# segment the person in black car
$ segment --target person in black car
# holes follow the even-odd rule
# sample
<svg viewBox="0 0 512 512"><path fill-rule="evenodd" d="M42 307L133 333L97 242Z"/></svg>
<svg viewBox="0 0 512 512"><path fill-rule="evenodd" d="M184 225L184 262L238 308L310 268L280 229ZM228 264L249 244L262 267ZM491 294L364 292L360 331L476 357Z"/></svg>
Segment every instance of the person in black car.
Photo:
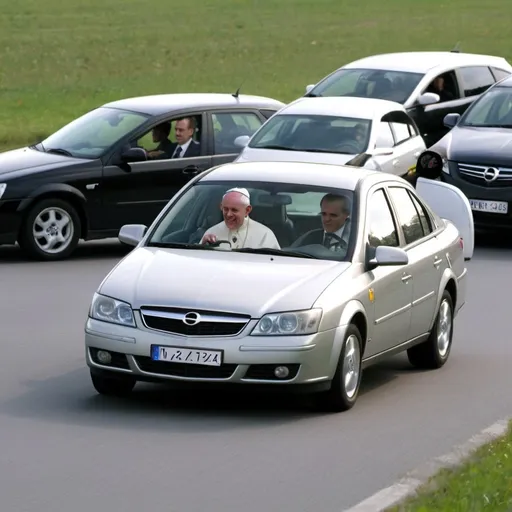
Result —
<svg viewBox="0 0 512 512"><path fill-rule="evenodd" d="M170 159L174 150L175 146L169 139L169 135L171 130L171 123L165 122L153 128L152 133L153 141L159 145L153 150L147 152L148 159Z"/></svg>

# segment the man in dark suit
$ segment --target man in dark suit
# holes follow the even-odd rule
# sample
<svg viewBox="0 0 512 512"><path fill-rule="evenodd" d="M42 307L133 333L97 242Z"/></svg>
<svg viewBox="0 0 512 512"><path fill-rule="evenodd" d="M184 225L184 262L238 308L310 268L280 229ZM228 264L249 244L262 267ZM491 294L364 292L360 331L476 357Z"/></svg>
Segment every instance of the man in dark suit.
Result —
<svg viewBox="0 0 512 512"><path fill-rule="evenodd" d="M200 144L192 139L196 129L196 119L193 117L186 117L176 121L175 126L175 134L177 143L173 145L172 159L177 158L195 157L200 156Z"/></svg>
<svg viewBox="0 0 512 512"><path fill-rule="evenodd" d="M310 231L301 236L292 246L301 246L313 244L320 244L331 250L345 250L347 246L350 232L350 206L349 201L345 196L328 193L323 197L320 204L321 210L323 228Z"/></svg>
<svg viewBox="0 0 512 512"><path fill-rule="evenodd" d="M152 132L153 142L158 143L158 146L153 150L147 152L147 157L152 160L157 159L166 159L170 158L174 150L174 146L172 142L168 139L171 129L171 122L165 122L153 128Z"/></svg>

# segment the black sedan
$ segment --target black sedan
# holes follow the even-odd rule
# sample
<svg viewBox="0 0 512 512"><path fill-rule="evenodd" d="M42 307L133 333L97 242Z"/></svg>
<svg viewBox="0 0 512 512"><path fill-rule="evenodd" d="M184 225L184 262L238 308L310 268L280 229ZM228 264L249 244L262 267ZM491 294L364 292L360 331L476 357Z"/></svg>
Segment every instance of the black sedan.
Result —
<svg viewBox="0 0 512 512"><path fill-rule="evenodd" d="M238 136L251 135L271 116L285 104L270 98L236 94L173 94L138 97L108 103L85 114L35 145L0 153L0 245L17 243L29 255L41 260L54 260L66 258L74 251L80 239L87 240L116 237L122 225L131 223L150 225L162 208L188 180L210 167L235 160L241 149L233 143Z"/></svg>

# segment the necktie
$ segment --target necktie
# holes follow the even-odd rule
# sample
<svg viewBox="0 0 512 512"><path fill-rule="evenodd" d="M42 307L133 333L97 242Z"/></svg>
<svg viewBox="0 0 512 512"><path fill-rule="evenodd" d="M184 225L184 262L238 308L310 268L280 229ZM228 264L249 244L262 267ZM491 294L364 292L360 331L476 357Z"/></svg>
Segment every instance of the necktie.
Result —
<svg viewBox="0 0 512 512"><path fill-rule="evenodd" d="M181 154L182 150L181 146L180 145L177 149L173 158L179 158Z"/></svg>

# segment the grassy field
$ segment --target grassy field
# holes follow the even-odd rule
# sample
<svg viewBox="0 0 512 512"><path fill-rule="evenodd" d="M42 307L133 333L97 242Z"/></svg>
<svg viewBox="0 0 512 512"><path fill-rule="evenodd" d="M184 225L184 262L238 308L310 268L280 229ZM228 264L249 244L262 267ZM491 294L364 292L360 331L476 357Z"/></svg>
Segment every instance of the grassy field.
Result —
<svg viewBox="0 0 512 512"><path fill-rule="evenodd" d="M512 422L506 435L501 439L481 448L475 452L471 460L456 471L444 471L435 476L425 489L421 491L417 497L407 501L403 506L391 508L386 512L480 512L484 511L495 512L508 512L512 510Z"/></svg>
<svg viewBox="0 0 512 512"><path fill-rule="evenodd" d="M0 149L15 147L49 133L84 112L107 101L127 96L169 92L232 92L243 82L243 92L268 95L287 102L303 94L305 87L346 62L369 54L393 51L450 49L460 40L463 50L512 56L509 34L512 5L506 0L372 0L201 0L197 2L178 2L174 0L89 0L85 3L78 0L21 0L2 4L0 23Z"/></svg>

